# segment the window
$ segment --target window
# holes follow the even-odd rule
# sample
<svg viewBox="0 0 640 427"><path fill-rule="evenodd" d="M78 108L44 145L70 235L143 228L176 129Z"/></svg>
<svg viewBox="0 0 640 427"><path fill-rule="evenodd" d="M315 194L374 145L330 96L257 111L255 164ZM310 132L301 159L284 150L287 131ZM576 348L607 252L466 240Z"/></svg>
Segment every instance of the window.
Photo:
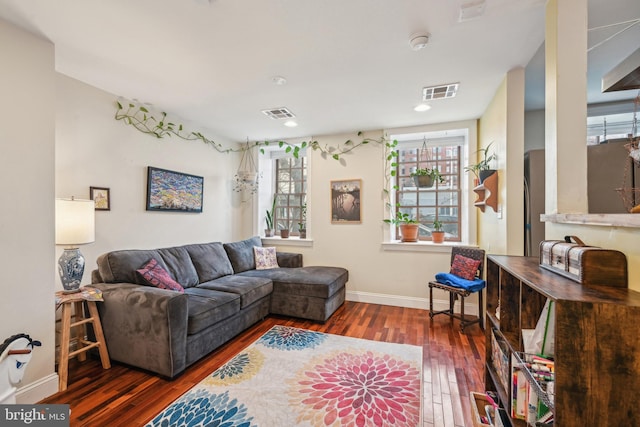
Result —
<svg viewBox="0 0 640 427"><path fill-rule="evenodd" d="M307 184L309 164L305 149L299 150L297 159L293 155L293 150L276 145L264 148L264 153L258 157L258 167L261 178L258 193L258 203L255 229L258 234L264 235L266 212L270 211L275 197L274 221L273 226L276 236L280 236L280 230L285 228L289 230L291 235L298 236L301 230L300 223L306 223Z"/></svg>
<svg viewBox="0 0 640 427"><path fill-rule="evenodd" d="M463 151L462 142L450 141L421 145L417 141L411 142L402 142L398 145L397 170L394 184L395 210L407 214L420 221L419 239L429 241L436 220L442 223L446 241L461 241L462 232L461 205L462 201L461 186L461 160ZM410 174L418 168L437 168L443 178L442 183L435 179L432 187L418 187Z"/></svg>
<svg viewBox="0 0 640 427"><path fill-rule="evenodd" d="M289 229L292 235L299 235L300 224L304 224L303 212L305 212L306 198L307 158L301 155L297 158L289 157L279 158L275 160L275 182L276 208L274 218L274 226L276 230Z"/></svg>

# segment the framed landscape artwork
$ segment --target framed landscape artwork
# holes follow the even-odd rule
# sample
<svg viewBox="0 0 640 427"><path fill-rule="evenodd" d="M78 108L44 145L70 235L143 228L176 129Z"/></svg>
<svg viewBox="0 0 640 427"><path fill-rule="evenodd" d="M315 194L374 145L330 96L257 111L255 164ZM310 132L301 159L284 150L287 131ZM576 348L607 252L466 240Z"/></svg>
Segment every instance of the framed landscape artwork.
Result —
<svg viewBox="0 0 640 427"><path fill-rule="evenodd" d="M148 166L147 189L147 197L146 210L151 211L160 211L189 212L198 213L202 212L203 192L203 177Z"/></svg>
<svg viewBox="0 0 640 427"><path fill-rule="evenodd" d="M361 223L361 199L362 179L353 179L351 180L337 180L331 181L331 223Z"/></svg>
<svg viewBox="0 0 640 427"><path fill-rule="evenodd" d="M90 199L94 200L95 206L95 210L101 210L110 211L110 188L96 187L90 186Z"/></svg>

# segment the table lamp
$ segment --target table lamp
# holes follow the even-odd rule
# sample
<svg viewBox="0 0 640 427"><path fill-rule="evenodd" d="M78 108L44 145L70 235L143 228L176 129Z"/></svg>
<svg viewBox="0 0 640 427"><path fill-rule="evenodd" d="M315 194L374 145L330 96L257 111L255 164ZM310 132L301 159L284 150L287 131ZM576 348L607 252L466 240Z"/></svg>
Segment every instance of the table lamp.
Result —
<svg viewBox="0 0 640 427"><path fill-rule="evenodd" d="M79 291L85 265L85 260L78 248L79 245L95 242L95 205L93 200L72 199L55 199L55 245L65 245L64 251L58 261L58 270L65 293L70 293Z"/></svg>

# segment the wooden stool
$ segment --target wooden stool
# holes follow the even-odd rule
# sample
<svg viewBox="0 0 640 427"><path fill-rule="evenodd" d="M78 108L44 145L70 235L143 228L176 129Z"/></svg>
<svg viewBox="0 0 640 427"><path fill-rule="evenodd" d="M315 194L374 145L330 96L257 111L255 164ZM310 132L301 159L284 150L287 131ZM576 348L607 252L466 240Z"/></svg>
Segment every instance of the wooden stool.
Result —
<svg viewBox="0 0 640 427"><path fill-rule="evenodd" d="M68 372L68 360L76 356L81 362L86 360L86 352L93 348L98 347L101 362L104 369L108 369L111 367L108 353L95 300L88 300L82 292L67 294L60 291L55 294L61 300L56 307L62 306L61 324L60 355L58 363L59 385L59 391L63 391L67 389ZM87 335L86 324L91 322L95 336L96 341L90 341L86 339ZM70 352L70 341L72 334L72 328L76 328L75 332L75 336L78 348L74 351ZM88 318L83 309L83 302L86 302L89 314Z"/></svg>

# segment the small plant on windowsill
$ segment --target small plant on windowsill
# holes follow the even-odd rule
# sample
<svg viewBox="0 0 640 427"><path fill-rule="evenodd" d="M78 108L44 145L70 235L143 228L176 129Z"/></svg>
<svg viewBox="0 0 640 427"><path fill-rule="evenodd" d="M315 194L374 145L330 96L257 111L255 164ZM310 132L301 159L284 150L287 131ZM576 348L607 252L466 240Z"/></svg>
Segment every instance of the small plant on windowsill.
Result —
<svg viewBox="0 0 640 427"><path fill-rule="evenodd" d="M271 210L267 210L265 220L266 222L265 237L273 237L274 233L274 227L273 229L274 223L274 217L276 202L276 198L274 194Z"/></svg>
<svg viewBox="0 0 640 427"><path fill-rule="evenodd" d="M430 169L428 168L418 168L409 175L414 179L416 187L432 187L437 180L440 184L444 182L444 177L442 176L437 168Z"/></svg>
<svg viewBox="0 0 640 427"><path fill-rule="evenodd" d="M436 219L433 223L433 230L431 234L433 243L443 243L444 241L445 233L443 229L443 225L441 221L437 220Z"/></svg>
<svg viewBox="0 0 640 427"><path fill-rule="evenodd" d="M301 222L298 223L298 227L299 231L300 239L306 239L306 218L307 206L306 201L301 207Z"/></svg>
<svg viewBox="0 0 640 427"><path fill-rule="evenodd" d="M386 219L384 221L385 223L392 224L396 226L400 229L401 237L402 242L418 242L419 221L413 218L412 218L410 214L398 211L394 218Z"/></svg>

